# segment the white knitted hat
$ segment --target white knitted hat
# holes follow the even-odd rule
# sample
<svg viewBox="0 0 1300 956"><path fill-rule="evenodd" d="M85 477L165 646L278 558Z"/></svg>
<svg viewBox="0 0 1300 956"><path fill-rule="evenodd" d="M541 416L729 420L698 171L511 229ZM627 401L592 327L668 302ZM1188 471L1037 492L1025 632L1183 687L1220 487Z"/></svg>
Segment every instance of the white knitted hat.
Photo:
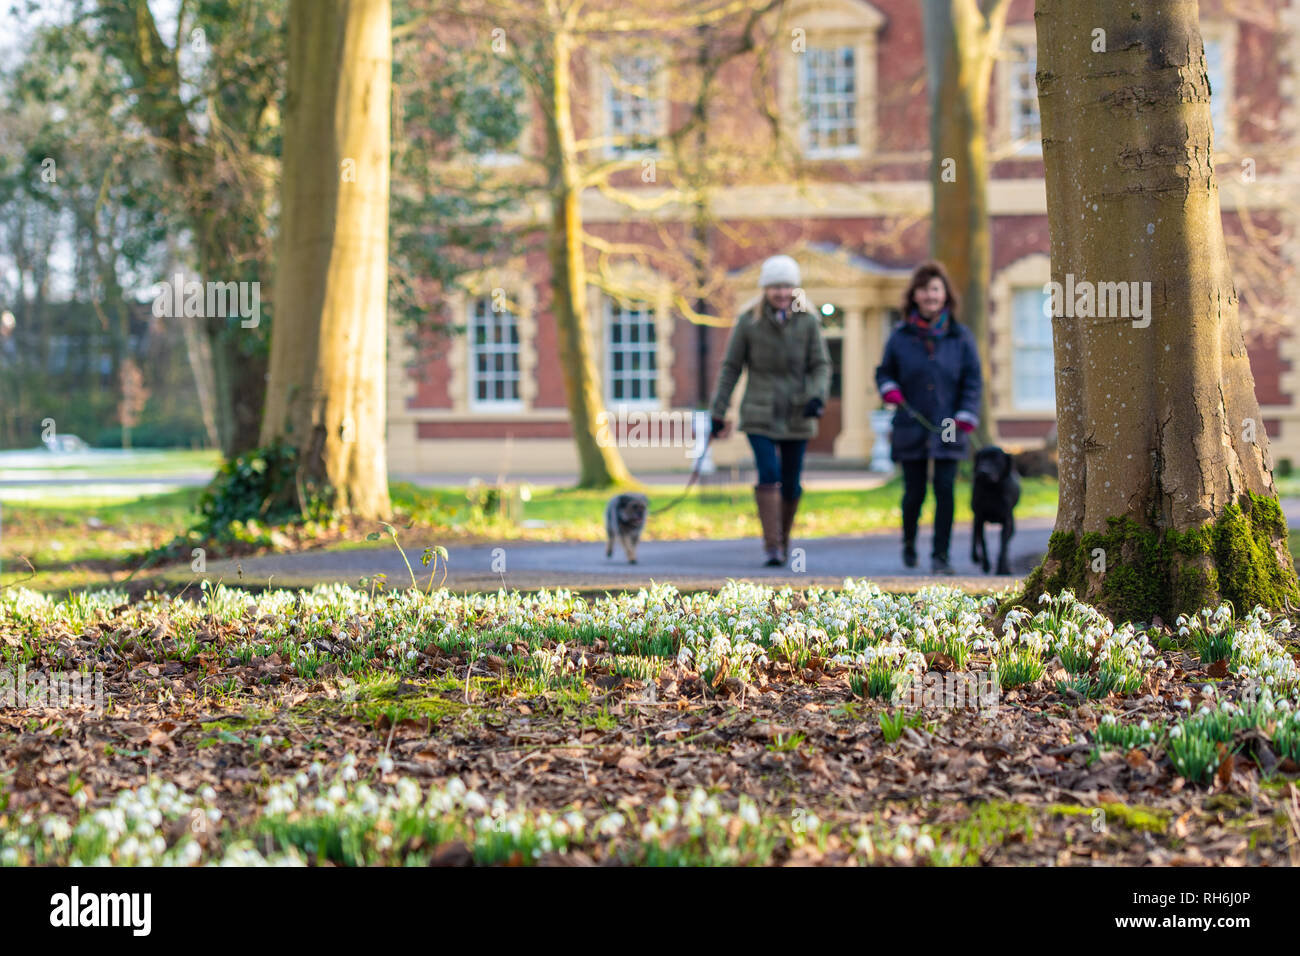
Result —
<svg viewBox="0 0 1300 956"><path fill-rule="evenodd" d="M760 270L759 285L762 289L774 285L788 285L796 288L800 285L801 277L799 266L793 258L787 255L775 255L765 260Z"/></svg>

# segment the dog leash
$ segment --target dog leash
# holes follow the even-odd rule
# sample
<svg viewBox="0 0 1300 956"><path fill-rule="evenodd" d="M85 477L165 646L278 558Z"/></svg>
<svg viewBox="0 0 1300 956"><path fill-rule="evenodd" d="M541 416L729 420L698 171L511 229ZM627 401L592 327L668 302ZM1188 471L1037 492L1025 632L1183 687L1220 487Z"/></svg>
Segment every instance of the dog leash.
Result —
<svg viewBox="0 0 1300 956"><path fill-rule="evenodd" d="M900 407L907 411L914 419L926 429L932 433L938 435L942 435L942 429L936 426L923 415L913 407L905 399L900 403ZM968 439L971 445L972 451L979 451L983 446L978 445L975 432L968 433Z"/></svg>
<svg viewBox="0 0 1300 956"><path fill-rule="evenodd" d="M651 510L650 514L658 515L672 509L685 500L701 473L702 466L713 438L711 431L706 440L700 455L696 458L696 463L683 492L666 506Z"/></svg>

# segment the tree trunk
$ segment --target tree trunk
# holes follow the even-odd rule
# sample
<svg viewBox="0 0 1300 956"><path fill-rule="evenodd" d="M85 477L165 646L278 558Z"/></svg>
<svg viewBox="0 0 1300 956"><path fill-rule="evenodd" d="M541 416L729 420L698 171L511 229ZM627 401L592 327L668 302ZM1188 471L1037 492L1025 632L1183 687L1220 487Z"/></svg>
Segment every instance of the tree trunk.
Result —
<svg viewBox="0 0 1300 956"><path fill-rule="evenodd" d="M605 487L633 482L616 446L598 441L598 415L604 409L589 338L581 208L581 189L571 112L570 85L571 36L560 30L554 36L553 108L547 128L552 180L550 184L552 220L549 245L552 297L551 311L557 327L569 414L580 464L579 487Z"/></svg>
<svg viewBox="0 0 1300 956"><path fill-rule="evenodd" d="M931 224L931 256L945 265L961 300L959 320L969 327L978 345L984 382L976 439L981 446L993 441L987 308L992 264L990 229L987 202L988 167L986 121L992 69L1006 14L1006 3L999 3L986 16L976 0L923 0L924 25L930 105L932 209Z"/></svg>
<svg viewBox="0 0 1300 956"><path fill-rule="evenodd" d="M276 276L276 310L262 443L281 437L297 449L302 483L330 494L337 509L373 519L389 516L385 431L385 386L391 51L391 0L291 0L289 34L290 50L282 177L281 233Z"/></svg>
<svg viewBox="0 0 1300 956"><path fill-rule="evenodd" d="M252 450L258 445L268 384L268 358L264 344L258 333L251 331L243 332L229 328L231 324L238 325L240 320L216 317L203 320L203 329L212 363L212 380L218 409L216 419L220 447L225 457L233 458ZM201 269L203 277L223 275L219 269Z"/></svg>
<svg viewBox="0 0 1300 956"><path fill-rule="evenodd" d="M1196 4L1185 0L1039 0L1037 12L1039 86L1052 255L1056 389L1060 444L1060 506L1048 556L1026 583L1026 597L1068 586L1119 618L1147 620L1229 600L1240 614L1259 604L1275 609L1298 597L1284 519L1277 502L1268 447L1238 317L1237 298L1228 264L1213 167L1210 95ZM1099 283L1129 283L1127 309L1117 287L1098 288Z"/></svg>

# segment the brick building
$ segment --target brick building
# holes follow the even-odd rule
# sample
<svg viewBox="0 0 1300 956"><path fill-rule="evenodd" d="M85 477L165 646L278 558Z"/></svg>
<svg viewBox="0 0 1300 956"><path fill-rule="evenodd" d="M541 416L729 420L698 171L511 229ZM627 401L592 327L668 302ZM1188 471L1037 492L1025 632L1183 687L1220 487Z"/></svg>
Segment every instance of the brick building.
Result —
<svg viewBox="0 0 1300 956"><path fill-rule="evenodd" d="M756 176L712 191L709 255L726 280L709 304L713 313L731 317L758 299L756 277L763 258L782 251L800 261L806 297L822 313L835 367L832 398L811 451L864 462L873 438L868 414L879 405L872 377L911 267L927 256L930 202L927 95L920 4L911 0L805 0L788 4L782 29L800 30L800 50L779 47L766 75L784 114L800 117L794 135L800 155L798 180ZM1217 172L1259 397L1276 459L1300 459L1300 371L1286 307L1300 300L1292 264L1300 260L1295 223L1300 174L1296 74L1300 66L1300 0L1205 1L1200 11L1213 99ZM553 321L548 313L547 262L541 253L475 274L449 306L468 333L450 338L412 370L412 351L395 332L389 362L389 455L394 472L571 472L576 468ZM988 140L993 156L989 189L993 262L988 341L995 434L1007 447L1040 444L1055 421L1050 320L1042 307L1051 270L1035 79L1033 0L1014 0L989 96ZM643 290L636 300L612 298L594 284L587 290L591 339L608 409L685 413L701 404L701 384L715 381L728 329L697 326L672 307L672 280L630 260L616 264L626 285ZM579 137L660 136L680 110L660 59L644 50L591 49L575 62L575 119ZM582 202L588 232L611 242L673 242L689 235L689 209L636 212L591 189ZM752 58L730 64L725 78L736 92L715 124L745 134L764 123L751 97L757 65ZM686 466L681 448L624 448L632 470ZM723 464L749 457L742 435L714 447ZM663 186L642 183L631 169L619 185L652 195ZM492 291L505 290L511 308L493 310ZM606 146L606 157L654 157ZM507 168L513 157L494 154L481 160Z"/></svg>

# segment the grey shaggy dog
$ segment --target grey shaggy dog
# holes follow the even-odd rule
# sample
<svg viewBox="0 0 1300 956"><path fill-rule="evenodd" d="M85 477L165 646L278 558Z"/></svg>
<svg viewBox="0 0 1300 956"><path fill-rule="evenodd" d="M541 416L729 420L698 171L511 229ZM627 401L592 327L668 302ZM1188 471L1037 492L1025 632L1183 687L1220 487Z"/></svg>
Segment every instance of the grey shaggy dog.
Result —
<svg viewBox="0 0 1300 956"><path fill-rule="evenodd" d="M605 525L607 533L606 558L612 557L616 537L621 543L631 565L636 563L636 548L645 526L649 503L646 495L638 493L622 493L612 497L605 510Z"/></svg>

